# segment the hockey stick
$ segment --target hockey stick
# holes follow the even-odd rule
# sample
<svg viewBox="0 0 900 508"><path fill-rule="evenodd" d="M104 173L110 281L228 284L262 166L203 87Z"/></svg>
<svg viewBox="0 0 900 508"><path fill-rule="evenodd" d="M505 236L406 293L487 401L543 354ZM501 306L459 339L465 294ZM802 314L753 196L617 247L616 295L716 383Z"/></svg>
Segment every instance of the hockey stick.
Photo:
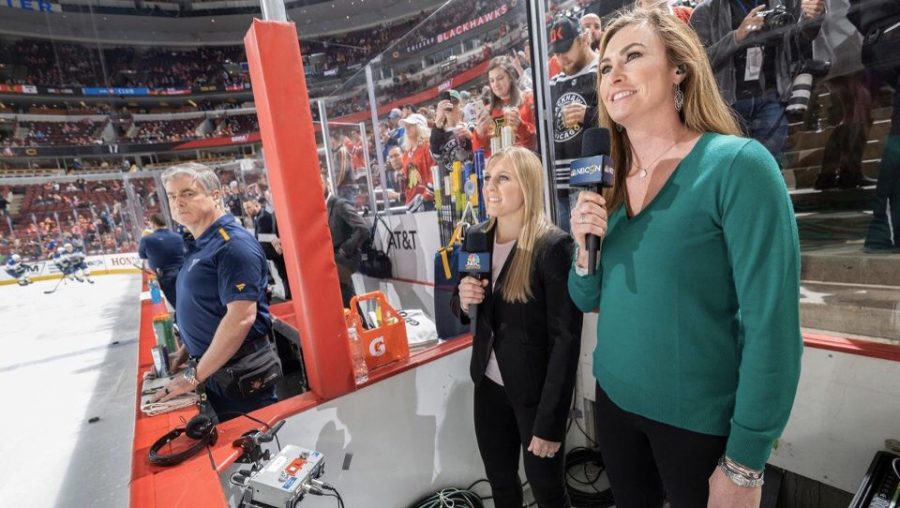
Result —
<svg viewBox="0 0 900 508"><path fill-rule="evenodd" d="M50 294L55 292L58 288L65 280L65 275L63 275L63 277L58 281L56 285L52 290L42 292L45 294Z"/></svg>

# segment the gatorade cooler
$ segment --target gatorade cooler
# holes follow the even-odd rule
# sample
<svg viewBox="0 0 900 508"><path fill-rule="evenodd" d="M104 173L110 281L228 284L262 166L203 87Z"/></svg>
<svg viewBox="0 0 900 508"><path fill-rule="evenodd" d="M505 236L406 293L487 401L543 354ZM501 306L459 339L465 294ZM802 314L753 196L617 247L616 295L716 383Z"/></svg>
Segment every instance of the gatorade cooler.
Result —
<svg viewBox="0 0 900 508"><path fill-rule="evenodd" d="M409 347L405 323L399 314L388 302L384 294L380 290L353 297L350 303L350 309L347 315L347 326L355 328L365 350L365 361L370 371L374 369L409 357ZM364 319L359 315L358 302L363 302L375 300L380 308L380 320L375 328L367 329L363 326Z"/></svg>

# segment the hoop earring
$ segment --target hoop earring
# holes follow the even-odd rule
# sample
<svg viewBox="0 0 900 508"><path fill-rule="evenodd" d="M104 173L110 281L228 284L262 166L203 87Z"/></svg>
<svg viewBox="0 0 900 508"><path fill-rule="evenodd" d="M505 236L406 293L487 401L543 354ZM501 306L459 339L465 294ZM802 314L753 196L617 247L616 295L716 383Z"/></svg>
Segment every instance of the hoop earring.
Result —
<svg viewBox="0 0 900 508"><path fill-rule="evenodd" d="M684 94L680 87L677 83L674 87L674 99L675 107L676 111L680 113L682 111L684 104Z"/></svg>
<svg viewBox="0 0 900 508"><path fill-rule="evenodd" d="M617 132L622 132L624 128L623 127L621 124L615 124L615 129L616 127Z"/></svg>

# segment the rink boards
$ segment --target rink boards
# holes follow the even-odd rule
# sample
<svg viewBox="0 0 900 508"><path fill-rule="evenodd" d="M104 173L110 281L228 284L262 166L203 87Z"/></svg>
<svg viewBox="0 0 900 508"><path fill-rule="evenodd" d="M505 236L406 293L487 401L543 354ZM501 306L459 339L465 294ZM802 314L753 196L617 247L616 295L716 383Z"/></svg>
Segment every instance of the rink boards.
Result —
<svg viewBox="0 0 900 508"><path fill-rule="evenodd" d="M140 273L141 260L135 252L125 253L87 256L86 260L92 275L131 273ZM55 279L62 277L62 273L53 262L47 260L25 263L32 267L28 274L32 281ZM4 270L0 270L0 286L13 284L17 281Z"/></svg>

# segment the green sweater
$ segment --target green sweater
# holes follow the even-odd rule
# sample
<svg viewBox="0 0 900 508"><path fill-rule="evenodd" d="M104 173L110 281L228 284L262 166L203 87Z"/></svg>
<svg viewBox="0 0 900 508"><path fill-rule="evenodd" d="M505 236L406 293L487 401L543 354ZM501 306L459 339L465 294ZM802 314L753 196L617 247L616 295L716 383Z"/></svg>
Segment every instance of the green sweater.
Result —
<svg viewBox="0 0 900 508"><path fill-rule="evenodd" d="M775 160L760 143L743 138L709 133L704 134L651 203L634 218L628 218L623 205L611 213L596 275L583 277L570 270L568 286L572 300L584 313L599 309L597 346L593 355L593 372L600 386L618 406L629 412L690 431L728 437L726 454L739 463L761 470L787 422L798 384L802 343L799 324L799 252L798 235L790 199Z"/></svg>

